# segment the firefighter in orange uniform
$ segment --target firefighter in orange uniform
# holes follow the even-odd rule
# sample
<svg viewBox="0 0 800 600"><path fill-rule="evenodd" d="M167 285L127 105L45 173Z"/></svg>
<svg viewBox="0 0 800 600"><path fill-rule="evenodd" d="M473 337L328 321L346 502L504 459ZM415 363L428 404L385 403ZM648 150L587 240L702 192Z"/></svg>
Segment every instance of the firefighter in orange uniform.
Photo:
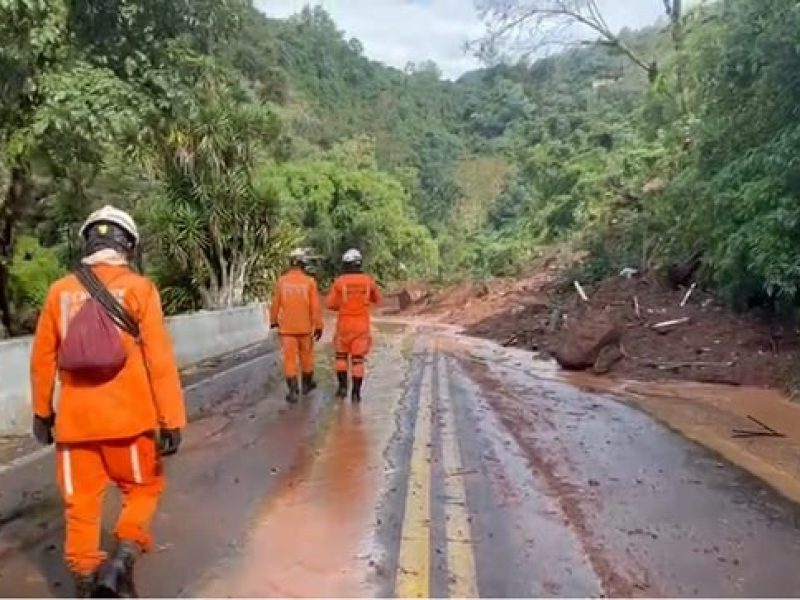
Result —
<svg viewBox="0 0 800 600"><path fill-rule="evenodd" d="M75 596L136 597L132 566L140 554L153 548L150 524L165 485L161 456L177 453L186 419L184 401L172 345L163 317L159 293L153 283L128 267L140 238L134 220L126 212L107 206L91 214L80 231L86 248L82 263L112 292L138 325L140 333L138 340L120 330L120 341L125 357L120 371L102 382L89 381L59 368L59 351L74 317L89 296L74 274L52 284L39 319L32 347L31 368L34 437L42 444L56 443L57 479L65 504L66 531L65 559L75 581ZM109 557L100 548L102 506L105 490L112 482L122 491L123 505L115 529L116 547ZM54 407L54 392L57 376L61 385L59 401Z"/></svg>
<svg viewBox="0 0 800 600"><path fill-rule="evenodd" d="M350 249L342 257L343 274L334 282L327 299L327 308L338 312L337 327L335 337L335 366L338 382L337 398L345 398L347 394L348 380L348 360L351 364L352 388L351 398L354 403L361 402L361 392L365 370L365 361L371 347L371 306L381 303L381 294L373 278L363 272L362 265L362 254L356 249Z"/></svg>
<svg viewBox="0 0 800 600"><path fill-rule="evenodd" d="M323 331L323 321L318 289L315 279L305 273L307 259L306 254L301 248L292 252L290 269L278 280L270 309L270 324L272 328L279 328L283 357L284 371L288 389L286 400L291 403L297 403L300 391L306 395L317 387L314 378L314 342L321 339ZM302 372L302 391L298 387L298 356Z"/></svg>

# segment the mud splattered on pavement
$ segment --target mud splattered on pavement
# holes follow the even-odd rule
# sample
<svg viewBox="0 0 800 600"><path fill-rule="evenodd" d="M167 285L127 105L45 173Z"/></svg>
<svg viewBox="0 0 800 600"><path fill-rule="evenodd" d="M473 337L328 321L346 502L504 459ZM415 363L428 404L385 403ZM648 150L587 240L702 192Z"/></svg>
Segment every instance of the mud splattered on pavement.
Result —
<svg viewBox="0 0 800 600"><path fill-rule="evenodd" d="M686 441L641 413L605 396L583 392L554 381L536 381L503 361L475 361L473 351L465 356L459 351L459 364L480 389L475 394L485 409L502 423L539 478L550 497L555 498L568 530L576 536L605 592L613 596L758 595L777 588L788 591L800 584L784 556L800 552L800 532L797 528L798 510L794 504L781 498L755 478L731 467L726 461ZM777 564L766 566L759 557L767 552Z"/></svg>
<svg viewBox="0 0 800 600"><path fill-rule="evenodd" d="M169 462L170 485L155 525L159 551L143 558L137 572L142 593L151 596L503 596L793 596L800 587L800 513L796 505L719 454L684 438L676 430L722 438L712 421L734 427L762 405L755 398L714 395L709 387L636 386L578 375L566 377L550 364L535 362L529 353L455 335L451 329L399 322L381 325L369 366L363 406L334 400L329 348L324 348L318 369L322 387L297 406L287 406L273 377L274 355L255 356L243 368L193 380L188 396L198 415L188 430L184 450ZM59 597L69 593L60 557L63 528L49 458L0 473L0 511L15 516L0 527L0 596ZM735 442L752 456L773 461L791 483L800 429L786 426L784 439ZM757 418L786 424L791 404L773 413L755 412ZM116 500L111 501L105 523L110 526ZM704 411L686 408L702 398ZM661 414L647 403L671 407ZM767 445L773 454L753 450Z"/></svg>

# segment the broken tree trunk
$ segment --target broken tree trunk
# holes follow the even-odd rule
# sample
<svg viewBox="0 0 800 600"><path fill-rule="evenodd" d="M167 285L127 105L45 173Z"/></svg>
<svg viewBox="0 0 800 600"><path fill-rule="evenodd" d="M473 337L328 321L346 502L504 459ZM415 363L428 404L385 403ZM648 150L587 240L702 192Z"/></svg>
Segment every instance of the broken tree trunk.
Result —
<svg viewBox="0 0 800 600"><path fill-rule="evenodd" d="M684 361L661 361L636 357L628 353L620 343L620 351L623 357L642 366L664 370L670 370L682 368L729 368L736 365L736 361L720 362Z"/></svg>

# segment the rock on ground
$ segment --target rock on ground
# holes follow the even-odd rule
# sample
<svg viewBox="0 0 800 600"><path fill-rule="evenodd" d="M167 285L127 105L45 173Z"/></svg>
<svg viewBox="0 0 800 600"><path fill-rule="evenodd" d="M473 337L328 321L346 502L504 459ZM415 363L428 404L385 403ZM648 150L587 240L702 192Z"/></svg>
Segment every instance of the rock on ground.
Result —
<svg viewBox="0 0 800 600"><path fill-rule="evenodd" d="M560 341L554 354L556 359L563 368L570 370L583 370L594 366L601 353L607 346L618 346L622 335L622 328L616 319L607 311L590 310L571 322L564 330Z"/></svg>

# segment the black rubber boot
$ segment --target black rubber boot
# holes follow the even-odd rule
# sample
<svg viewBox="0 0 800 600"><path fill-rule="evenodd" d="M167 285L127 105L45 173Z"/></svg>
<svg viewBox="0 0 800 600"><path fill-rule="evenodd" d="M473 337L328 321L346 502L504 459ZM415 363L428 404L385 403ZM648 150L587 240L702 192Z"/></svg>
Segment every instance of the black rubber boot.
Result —
<svg viewBox="0 0 800 600"><path fill-rule="evenodd" d="M94 591L90 597L97 598L138 598L134 580L134 565L140 551L137 543L128 541L120 541L113 553L104 563L99 570Z"/></svg>
<svg viewBox="0 0 800 600"><path fill-rule="evenodd" d="M304 373L302 377L302 394L306 395L308 394L317 388L317 384L314 379L314 373L313 372L309 373Z"/></svg>
<svg viewBox="0 0 800 600"><path fill-rule="evenodd" d="M353 403L360 403L362 399L361 395L361 391L363 379L354 377L352 380L352 390L351 399Z"/></svg>
<svg viewBox="0 0 800 600"><path fill-rule="evenodd" d="M83 574L73 573L72 576L73 577L75 598L92 598L95 590L96 580L96 574Z"/></svg>
<svg viewBox="0 0 800 600"><path fill-rule="evenodd" d="M288 391L286 397L286 402L293 404L298 402L299 397L299 393L298 382L296 378L287 378L286 380Z"/></svg>
<svg viewBox="0 0 800 600"><path fill-rule="evenodd" d="M348 375L346 371L337 371L338 388L336 392L336 398L343 399L347 397L347 385Z"/></svg>

